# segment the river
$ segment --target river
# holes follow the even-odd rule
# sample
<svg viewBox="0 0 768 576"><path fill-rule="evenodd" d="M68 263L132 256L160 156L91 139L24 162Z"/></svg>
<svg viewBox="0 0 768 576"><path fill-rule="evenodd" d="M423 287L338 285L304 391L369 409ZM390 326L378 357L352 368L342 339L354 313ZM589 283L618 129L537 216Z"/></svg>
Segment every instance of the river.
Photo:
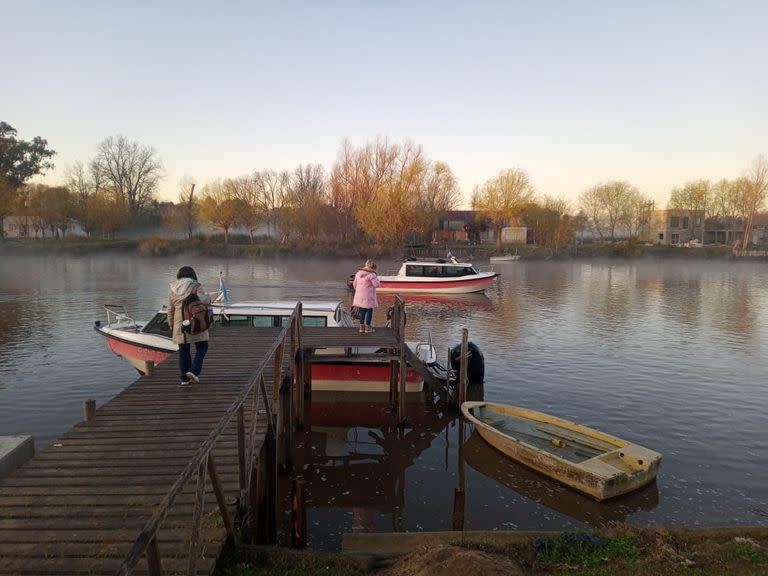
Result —
<svg viewBox="0 0 768 576"><path fill-rule="evenodd" d="M467 431L468 443L458 453L459 423L454 414L418 406L418 424L411 430L321 422L300 438L293 458L308 481L309 544L315 548L338 549L342 533L354 530L450 530L454 490L463 475L466 495L464 529L556 529L619 520L637 524L683 526L768 525L768 267L761 263L660 260L519 262L495 266L503 275L484 295L407 297L408 339L425 339L429 333L441 353L459 342L463 326L486 357L485 399L533 408L591 426L664 453L658 481L640 492L601 505L504 459ZM218 260L202 258L145 258L128 255L12 255L0 253L0 435L33 434L39 451L82 418L82 400L94 397L101 406L136 378L135 370L108 351L91 326L104 317L102 305L121 302L138 318L148 318L165 300L168 282L180 265L192 263L204 285L214 290L221 270L233 299L333 299L351 303L343 281L360 263L347 259ZM383 324L386 296L373 321ZM396 262L380 262L381 272L396 267Z"/></svg>

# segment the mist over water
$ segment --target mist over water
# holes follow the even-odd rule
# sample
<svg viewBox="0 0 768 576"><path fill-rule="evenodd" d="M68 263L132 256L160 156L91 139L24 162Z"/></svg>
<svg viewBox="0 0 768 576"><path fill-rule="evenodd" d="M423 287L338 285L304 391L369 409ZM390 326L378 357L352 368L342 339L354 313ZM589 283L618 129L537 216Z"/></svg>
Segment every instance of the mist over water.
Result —
<svg viewBox="0 0 768 576"><path fill-rule="evenodd" d="M354 530L450 530L454 488L463 472L466 484L465 529L550 529L615 520L646 524L693 525L768 524L768 294L768 267L763 263L688 261L607 261L519 262L496 266L503 276L485 294L460 296L407 295L408 339L432 339L441 358L459 341L463 326L486 357L485 399L528 407L576 421L664 453L659 480L641 492L601 505L504 459L466 429L466 444L459 459L456 415L420 406L413 407L415 427L401 431L387 430L383 422L335 421L333 414L383 414L383 408L370 399L339 409L337 398L299 440L293 459L308 481L308 523L312 547L337 549L342 533ZM126 255L60 256L0 256L0 434L33 434L39 451L82 418L82 400L93 397L101 406L137 377L133 368L110 352L92 328L95 320L104 319L103 304L123 303L136 318L147 319L165 302L168 284L181 264L193 264L205 288L215 289L222 270L233 300L317 299L351 301L343 280L362 263L347 259L223 260L178 257L150 259ZM382 295L373 322L382 325L390 295ZM380 271L396 266L395 262L381 262Z"/></svg>

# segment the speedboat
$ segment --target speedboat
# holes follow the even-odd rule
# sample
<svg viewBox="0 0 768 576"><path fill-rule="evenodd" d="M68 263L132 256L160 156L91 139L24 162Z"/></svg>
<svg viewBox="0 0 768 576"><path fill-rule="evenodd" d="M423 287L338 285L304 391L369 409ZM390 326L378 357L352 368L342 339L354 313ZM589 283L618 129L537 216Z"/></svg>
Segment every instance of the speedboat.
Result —
<svg viewBox="0 0 768 576"><path fill-rule="evenodd" d="M376 291L381 292L415 293L413 292L454 294L480 292L493 283L499 274L493 271L479 271L470 263L460 262L450 255L448 259L424 260L409 259L403 262L396 274L379 276L380 286Z"/></svg>
<svg viewBox="0 0 768 576"><path fill-rule="evenodd" d="M95 330L104 337L108 348L117 355L122 357L142 374L148 373L152 366L160 364L179 348L173 341L165 304L148 322L134 320L122 306L108 304L105 308L107 315L107 322L95 321ZM375 348L357 347L351 351L369 355L365 360L349 356L348 360L339 358L346 353L342 348L328 348L316 351L316 356L333 355L333 359L326 362L321 359L312 366L312 389L330 390L389 391L389 361L384 359L384 351ZM214 330L225 329L229 326L247 326L255 329L285 326L297 302L291 301L225 303L216 301L211 304L214 314ZM357 323L342 306L342 302L326 301L302 301L302 322L304 327L357 327ZM406 341L409 347L425 365L438 367L435 350L431 343ZM421 391L424 383L420 375L409 366L406 378L406 391ZM382 361L370 357L376 353L382 353Z"/></svg>

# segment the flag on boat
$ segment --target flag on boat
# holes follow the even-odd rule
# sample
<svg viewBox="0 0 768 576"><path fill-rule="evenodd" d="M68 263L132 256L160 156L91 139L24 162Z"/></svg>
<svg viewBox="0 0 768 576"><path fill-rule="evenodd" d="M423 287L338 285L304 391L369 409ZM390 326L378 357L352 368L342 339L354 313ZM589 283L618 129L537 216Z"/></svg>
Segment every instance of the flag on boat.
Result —
<svg viewBox="0 0 768 576"><path fill-rule="evenodd" d="M221 297L224 303L227 304L229 303L228 291L224 282L222 273L220 273L219 284L219 289L221 293Z"/></svg>

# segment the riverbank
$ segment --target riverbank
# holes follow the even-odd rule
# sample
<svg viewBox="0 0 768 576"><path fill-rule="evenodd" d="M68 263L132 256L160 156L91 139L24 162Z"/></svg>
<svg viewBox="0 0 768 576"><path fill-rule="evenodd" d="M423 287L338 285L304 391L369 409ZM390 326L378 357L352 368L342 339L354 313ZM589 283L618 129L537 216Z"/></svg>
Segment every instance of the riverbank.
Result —
<svg viewBox="0 0 768 576"><path fill-rule="evenodd" d="M357 243L326 242L281 244L276 242L248 243L225 243L199 238L191 240L160 237L145 237L131 239L101 240L7 239L0 243L0 253L4 252L80 254L116 252L152 257L174 256L180 254L190 254L223 258L267 258L280 256L400 258L405 256L422 257L444 257L449 250L458 258L481 262L499 253L495 245L489 244L472 245L454 244L394 248L378 245L362 245ZM732 258L730 246L717 245L694 248L655 245L649 246L639 243L618 242L609 244L586 244L563 247L556 251L536 245L505 246L500 253L516 253L524 260L539 260L585 258L713 259L724 260Z"/></svg>
<svg viewBox="0 0 768 576"><path fill-rule="evenodd" d="M485 540L469 538L462 542L455 532L430 539L428 534L401 556L352 555L317 553L291 550L241 547L223 557L217 572L221 576L306 576L320 574L331 576L454 576L458 574L469 576L534 575L552 575L559 574L601 576L679 575L711 576L729 574L744 576L768 575L768 528L745 528L674 530L619 525L601 532L567 532L541 535L495 532Z"/></svg>

